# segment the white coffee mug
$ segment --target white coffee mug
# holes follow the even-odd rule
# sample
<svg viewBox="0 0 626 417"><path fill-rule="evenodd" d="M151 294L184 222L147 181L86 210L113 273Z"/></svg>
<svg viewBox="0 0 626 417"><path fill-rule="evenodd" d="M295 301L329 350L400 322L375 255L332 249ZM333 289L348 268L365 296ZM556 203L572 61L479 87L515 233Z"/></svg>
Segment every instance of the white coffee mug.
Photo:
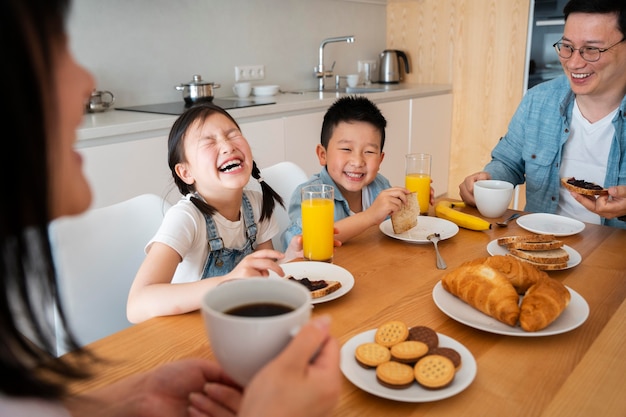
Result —
<svg viewBox="0 0 626 417"><path fill-rule="evenodd" d="M349 87L355 87L358 85L359 81L359 74L350 74L346 76L347 80L347 83Z"/></svg>
<svg viewBox="0 0 626 417"><path fill-rule="evenodd" d="M206 329L212 349L217 360L228 375L240 385L245 386L262 367L280 353L298 331L310 318L312 306L310 291L303 285L281 278L264 278L258 277L232 280L224 282L206 293L202 301L202 312ZM261 304L282 305L291 310L278 315L249 317L233 315L232 310L240 307Z"/></svg>
<svg viewBox="0 0 626 417"><path fill-rule="evenodd" d="M474 183L474 197L476 202L476 206L481 215L488 218L496 218L501 216L505 213L509 206L513 195L514 187L511 183L499 180L481 180Z"/></svg>
<svg viewBox="0 0 626 417"><path fill-rule="evenodd" d="M238 82L240 83L235 83L233 86L233 91L238 97L243 98L247 97L251 94L252 88L252 86L250 82Z"/></svg>

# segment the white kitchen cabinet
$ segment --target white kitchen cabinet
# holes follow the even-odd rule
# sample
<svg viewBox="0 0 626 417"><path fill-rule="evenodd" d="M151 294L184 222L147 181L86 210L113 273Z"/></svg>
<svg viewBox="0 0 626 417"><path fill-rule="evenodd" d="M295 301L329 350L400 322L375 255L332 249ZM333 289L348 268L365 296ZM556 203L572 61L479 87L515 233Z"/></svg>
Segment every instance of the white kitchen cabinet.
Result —
<svg viewBox="0 0 626 417"><path fill-rule="evenodd" d="M93 195L92 209L116 203L146 193L152 193L163 197L172 202L177 201L180 195L174 184L168 167L167 156L167 140L165 136L156 137L96 146L86 146L79 149L84 161L84 171L92 189Z"/></svg>
<svg viewBox="0 0 626 417"><path fill-rule="evenodd" d="M251 148L253 156L259 168L264 168L285 160L285 151L283 125L282 119L278 118L250 122L240 123L240 127Z"/></svg>
<svg viewBox="0 0 626 417"><path fill-rule="evenodd" d="M319 112L320 111L298 115L284 117L285 156L287 160L295 163L301 167L309 176L319 172L321 168L315 151L316 147L320 142L320 137L323 119L325 111Z"/></svg>
<svg viewBox="0 0 626 417"><path fill-rule="evenodd" d="M448 194L448 185L450 162L450 150L452 115L452 93L440 95L411 99L411 135L409 148L411 153L428 153L432 155L431 175L436 196L442 196Z"/></svg>
<svg viewBox="0 0 626 417"><path fill-rule="evenodd" d="M401 101L381 103L378 107L387 121L386 136L385 144L383 149L385 156L381 166L380 173L388 179L392 186L400 186L404 187L404 164L405 154L408 154L410 139L410 100L401 100Z"/></svg>

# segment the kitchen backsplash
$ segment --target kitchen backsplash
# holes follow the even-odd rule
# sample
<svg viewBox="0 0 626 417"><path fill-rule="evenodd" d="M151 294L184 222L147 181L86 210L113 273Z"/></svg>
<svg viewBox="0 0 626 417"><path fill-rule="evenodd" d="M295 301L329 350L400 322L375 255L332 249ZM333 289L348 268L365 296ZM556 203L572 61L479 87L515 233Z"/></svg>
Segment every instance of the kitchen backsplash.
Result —
<svg viewBox="0 0 626 417"><path fill-rule="evenodd" d="M384 4L335 0L98 0L74 0L69 26L72 48L78 61L91 71L95 77L98 89L112 91L116 98L115 106L125 106L182 100L181 93L174 88L177 84L191 82L193 74L201 74L204 80L222 84L215 92L216 97L232 96L232 86L235 81L234 66L264 64L266 77L254 84L279 84L282 89L314 88L317 84L312 68L317 65L319 46L324 38L354 34L354 44L338 43L327 44L324 53L325 64L329 66L335 61L334 74L356 73L359 60L374 60L385 47L386 27L386 8Z"/></svg>

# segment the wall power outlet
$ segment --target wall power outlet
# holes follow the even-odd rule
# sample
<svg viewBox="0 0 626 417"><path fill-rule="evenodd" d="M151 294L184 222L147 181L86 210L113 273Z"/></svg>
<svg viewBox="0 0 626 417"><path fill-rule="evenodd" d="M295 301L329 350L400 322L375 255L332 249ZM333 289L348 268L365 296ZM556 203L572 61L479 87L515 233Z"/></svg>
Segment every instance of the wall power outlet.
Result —
<svg viewBox="0 0 626 417"><path fill-rule="evenodd" d="M265 78L265 65L241 65L239 66L235 66L235 81L248 81L261 80Z"/></svg>

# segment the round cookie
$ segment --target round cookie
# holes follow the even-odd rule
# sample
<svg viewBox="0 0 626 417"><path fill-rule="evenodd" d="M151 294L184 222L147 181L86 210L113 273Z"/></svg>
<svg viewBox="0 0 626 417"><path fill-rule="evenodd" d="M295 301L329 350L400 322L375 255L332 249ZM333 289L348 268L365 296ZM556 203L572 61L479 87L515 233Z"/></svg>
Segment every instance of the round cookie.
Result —
<svg viewBox="0 0 626 417"><path fill-rule="evenodd" d="M455 372L455 368L453 362L445 356L429 354L418 361L414 368L414 372L415 378L419 384L426 388L433 389L437 389L442 388L450 384L454 378Z"/></svg>
<svg viewBox="0 0 626 417"><path fill-rule="evenodd" d="M366 368L373 368L391 359L391 355L389 349L377 343L369 342L371 343L364 343L358 346L355 351L355 357L357 362L362 366Z"/></svg>
<svg viewBox="0 0 626 417"><path fill-rule="evenodd" d="M462 361L461 356L457 351L451 348L445 347L437 347L432 349L428 352L429 354L438 355L444 356L451 360L457 370L460 366Z"/></svg>
<svg viewBox="0 0 626 417"><path fill-rule="evenodd" d="M425 343L417 341L407 340L396 344L391 347L390 352L393 360L404 363L415 363L418 359L427 354L429 350L428 346Z"/></svg>
<svg viewBox="0 0 626 417"><path fill-rule="evenodd" d="M393 361L389 361L381 364L376 369L376 375L378 382L387 387L397 389L407 388L412 385L415 380L413 368L409 365Z"/></svg>
<svg viewBox="0 0 626 417"><path fill-rule="evenodd" d="M394 345L407 339L409 332L408 328L404 322L400 321L390 321L385 323L378 328L375 334L375 342L380 344L386 347L390 347Z"/></svg>
<svg viewBox="0 0 626 417"><path fill-rule="evenodd" d="M429 349L433 349L437 347L439 343L438 335L434 330L426 326L414 326L409 329L409 334L407 340L413 340L422 342L427 345Z"/></svg>

